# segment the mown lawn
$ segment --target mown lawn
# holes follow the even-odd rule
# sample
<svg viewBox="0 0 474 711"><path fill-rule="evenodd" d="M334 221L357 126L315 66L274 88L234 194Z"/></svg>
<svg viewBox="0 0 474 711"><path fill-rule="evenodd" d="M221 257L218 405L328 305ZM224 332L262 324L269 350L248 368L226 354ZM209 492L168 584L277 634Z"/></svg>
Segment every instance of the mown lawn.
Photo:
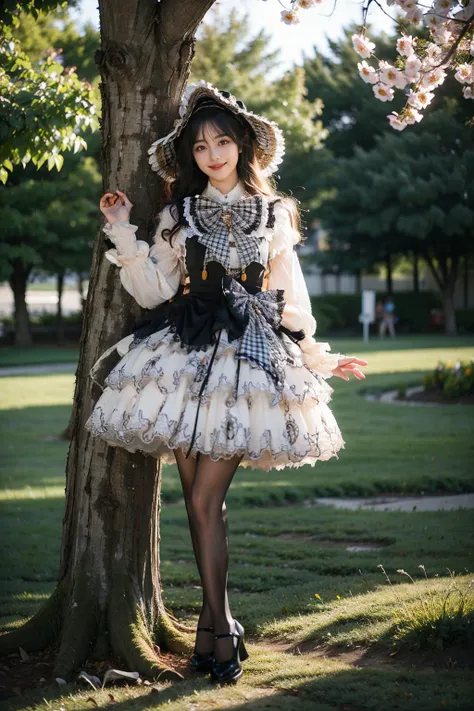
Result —
<svg viewBox="0 0 474 711"><path fill-rule="evenodd" d="M463 592L472 578L474 534L471 511L413 513L333 510L311 505L314 495L341 495L395 492L473 491L472 458L472 409L457 405L439 408L396 407L367 401L358 393L363 388L415 382L441 358L452 360L474 356L474 346L464 341L449 344L443 340L392 351L384 348L368 353L368 380L347 382L334 378L333 407L347 443L338 460L299 469L268 473L239 469L228 496L230 539L229 595L233 613L246 626L250 656L237 687L217 689L205 678L189 678L178 684L154 682L157 693L143 686L112 690L123 711L152 708L164 702L169 710L232 708L301 710L470 709L474 675L462 665L464 651L457 645L442 652L404 650L395 636L395 621L407 603L430 598L449 585L451 571ZM3 451L0 473L1 563L0 629L9 630L33 614L53 590L58 568L64 497L64 468L68 443L57 438L67 426L73 389L73 374L48 376L2 378L0 422ZM173 466L164 468L161 559L165 603L179 618L194 624L199 610L201 593L177 472ZM40 690L7 702L7 708L78 709L110 705L109 691L79 691L73 683L62 691ZM346 349L332 343L334 352L361 353L354 341ZM396 587L389 587L379 564L383 565ZM472 613L472 590L466 597L466 612ZM398 572L402 568L417 580L415 585ZM424 580L420 564L426 567L428 581Z"/></svg>

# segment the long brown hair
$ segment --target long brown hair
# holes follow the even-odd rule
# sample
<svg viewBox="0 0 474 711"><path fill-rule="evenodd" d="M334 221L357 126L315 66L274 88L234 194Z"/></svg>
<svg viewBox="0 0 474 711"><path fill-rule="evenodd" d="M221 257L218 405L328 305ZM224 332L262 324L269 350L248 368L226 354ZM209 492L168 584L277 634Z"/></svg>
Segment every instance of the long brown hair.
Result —
<svg viewBox="0 0 474 711"><path fill-rule="evenodd" d="M195 110L175 143L177 162L177 179L165 187L165 196L167 204L171 206L171 213L177 224L170 230L162 230L163 239L170 239L181 226L179 214L176 204L180 199L202 193L208 184L209 178L198 166L194 158L193 147L197 136L206 123L211 124L215 130L230 137L238 146L240 152L237 167L238 176L248 194L280 198L289 209L292 225L298 230L300 226L300 216L296 201L292 198L277 192L274 179L264 177L256 155L256 141L253 129L245 119L218 105Z"/></svg>

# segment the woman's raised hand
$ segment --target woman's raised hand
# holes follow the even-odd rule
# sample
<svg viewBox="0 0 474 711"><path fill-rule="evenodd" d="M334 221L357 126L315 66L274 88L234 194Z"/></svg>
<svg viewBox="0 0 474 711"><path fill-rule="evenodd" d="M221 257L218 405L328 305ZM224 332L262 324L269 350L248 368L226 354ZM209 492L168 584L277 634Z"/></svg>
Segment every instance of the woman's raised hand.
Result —
<svg viewBox="0 0 474 711"><path fill-rule="evenodd" d="M128 221L129 219L130 212L133 206L126 194L118 190L116 190L114 194L110 193L105 193L100 200L100 210L106 217L109 223L112 224L119 221Z"/></svg>
<svg viewBox="0 0 474 711"><path fill-rule="evenodd" d="M358 365L364 366L368 364L366 360L354 357L343 357L338 360L338 366L332 371L333 375L340 377L345 380L349 380L349 373L351 373L359 380L365 379L365 375L362 371L358 369Z"/></svg>

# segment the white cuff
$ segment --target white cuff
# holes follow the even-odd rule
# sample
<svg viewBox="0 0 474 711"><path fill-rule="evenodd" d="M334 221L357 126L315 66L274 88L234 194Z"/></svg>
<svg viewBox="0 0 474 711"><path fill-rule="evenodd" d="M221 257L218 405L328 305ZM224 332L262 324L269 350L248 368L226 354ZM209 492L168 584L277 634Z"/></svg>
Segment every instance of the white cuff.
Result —
<svg viewBox="0 0 474 711"><path fill-rule="evenodd" d="M103 230L111 241L114 243L117 248L116 252L122 256L129 257L134 256L137 250L137 246L135 234L139 226L131 224L127 221L119 221L112 224L108 223L108 222L104 225Z"/></svg>

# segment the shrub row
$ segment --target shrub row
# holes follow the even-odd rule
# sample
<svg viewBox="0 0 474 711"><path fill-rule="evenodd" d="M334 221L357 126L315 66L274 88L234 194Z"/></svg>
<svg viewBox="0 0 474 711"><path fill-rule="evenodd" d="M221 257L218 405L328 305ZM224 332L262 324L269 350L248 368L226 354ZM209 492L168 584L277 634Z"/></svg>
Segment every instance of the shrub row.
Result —
<svg viewBox="0 0 474 711"><path fill-rule="evenodd" d="M359 320L362 298L360 293L354 294L329 294L317 296L311 298L313 314L318 324L318 333L324 333L335 330L360 331L361 327ZM432 311L442 311L442 303L440 295L436 292L400 292L393 295L396 308L395 313L398 319L396 325L397 331L411 333L417 332L442 331L444 326L435 324L432 320ZM459 332L474 331L474 309L459 309L456 313ZM384 300L386 293L376 292L376 300Z"/></svg>

